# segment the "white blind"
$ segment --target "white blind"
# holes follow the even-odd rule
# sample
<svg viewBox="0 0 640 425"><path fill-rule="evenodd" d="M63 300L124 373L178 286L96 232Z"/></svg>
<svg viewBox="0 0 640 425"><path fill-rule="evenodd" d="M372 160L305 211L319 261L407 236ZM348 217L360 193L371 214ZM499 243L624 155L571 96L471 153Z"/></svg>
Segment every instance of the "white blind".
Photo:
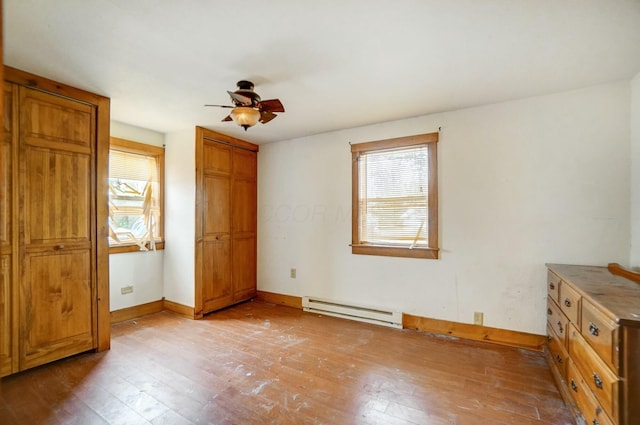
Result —
<svg viewBox="0 0 640 425"><path fill-rule="evenodd" d="M362 153L359 158L359 177L360 243L428 246L428 149L426 145L405 148L366 152Z"/></svg>
<svg viewBox="0 0 640 425"><path fill-rule="evenodd" d="M134 180L144 182L158 182L158 176L157 163L155 157L151 156L111 149L109 155L109 177L113 179L119 179Z"/></svg>

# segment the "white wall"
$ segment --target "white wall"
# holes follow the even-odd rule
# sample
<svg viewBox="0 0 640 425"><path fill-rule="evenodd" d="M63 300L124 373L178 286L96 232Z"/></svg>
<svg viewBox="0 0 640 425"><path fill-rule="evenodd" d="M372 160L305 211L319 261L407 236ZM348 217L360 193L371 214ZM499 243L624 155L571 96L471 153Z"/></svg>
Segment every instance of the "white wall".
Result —
<svg viewBox="0 0 640 425"><path fill-rule="evenodd" d="M116 121L110 121L110 136L120 138L146 144L162 147L165 143L165 134L150 129L139 127Z"/></svg>
<svg viewBox="0 0 640 425"><path fill-rule="evenodd" d="M163 251L157 251L111 254L109 267L110 273L109 277L110 283L110 310L113 311L158 300L163 297ZM164 146L164 134L147 129L138 127L115 121L111 121L110 130L111 136L157 146ZM134 292L122 295L120 288L134 285Z"/></svg>
<svg viewBox="0 0 640 425"><path fill-rule="evenodd" d="M165 228L166 242L164 254L164 291L165 299L188 306L194 307L195 263L194 239L195 235L195 126L191 129L166 134L165 163Z"/></svg>
<svg viewBox="0 0 640 425"><path fill-rule="evenodd" d="M474 311L483 311L486 326L545 334L546 262L604 265L609 262L628 263L630 239L630 155L629 82L625 81L557 94L386 123L262 145L259 154L258 289L299 296L310 295L391 308L419 316L471 323ZM350 254L351 166L349 144L436 131L442 127L439 145L439 192L441 260L427 260L356 255ZM297 267L297 279L289 278L289 268Z"/></svg>
<svg viewBox="0 0 640 425"><path fill-rule="evenodd" d="M631 242L630 265L640 271L640 72L631 80L631 166Z"/></svg>
<svg viewBox="0 0 640 425"><path fill-rule="evenodd" d="M163 295L163 250L155 251L111 254L109 267L110 273L109 277L110 283L110 311L113 311L162 299ZM121 288L130 285L134 286L134 293L121 294Z"/></svg>

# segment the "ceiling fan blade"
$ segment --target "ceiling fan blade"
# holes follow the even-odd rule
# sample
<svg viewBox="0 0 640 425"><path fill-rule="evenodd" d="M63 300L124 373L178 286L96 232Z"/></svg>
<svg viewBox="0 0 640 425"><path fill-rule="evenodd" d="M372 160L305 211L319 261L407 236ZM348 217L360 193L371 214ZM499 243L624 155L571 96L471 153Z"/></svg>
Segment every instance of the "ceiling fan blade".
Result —
<svg viewBox="0 0 640 425"><path fill-rule="evenodd" d="M241 95L230 91L226 91L232 99L244 106L251 106L252 104L252 99L246 96Z"/></svg>
<svg viewBox="0 0 640 425"><path fill-rule="evenodd" d="M204 106L207 107L213 107L230 108L234 108L234 106L224 105L205 104Z"/></svg>
<svg viewBox="0 0 640 425"><path fill-rule="evenodd" d="M280 112L285 112L285 111L284 107L279 99L268 99L270 100L266 100L260 101L258 106L261 111Z"/></svg>
<svg viewBox="0 0 640 425"><path fill-rule="evenodd" d="M220 120L223 122L232 121L232 119L230 115L227 115L224 119Z"/></svg>
<svg viewBox="0 0 640 425"><path fill-rule="evenodd" d="M269 111L261 111L260 113L260 117L259 121L263 124L265 124L267 123L276 117L277 117L277 115Z"/></svg>

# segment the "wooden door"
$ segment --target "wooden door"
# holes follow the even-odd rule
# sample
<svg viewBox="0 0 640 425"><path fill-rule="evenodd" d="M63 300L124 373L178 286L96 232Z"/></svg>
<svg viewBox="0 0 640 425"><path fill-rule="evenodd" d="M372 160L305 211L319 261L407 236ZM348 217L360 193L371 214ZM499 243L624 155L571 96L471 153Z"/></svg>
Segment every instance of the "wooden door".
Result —
<svg viewBox="0 0 640 425"><path fill-rule="evenodd" d="M233 148L232 208L233 248L232 261L233 293L234 302L248 299L256 296L257 231L257 153L239 148Z"/></svg>
<svg viewBox="0 0 640 425"><path fill-rule="evenodd" d="M257 189L257 156L258 146L250 143L198 127L196 131L196 227L195 274L195 317L200 318L205 314L253 297L257 294L256 279Z"/></svg>
<svg viewBox="0 0 640 425"><path fill-rule="evenodd" d="M95 223L94 186L96 119L94 106L20 86L19 174L20 244L21 267L20 280L20 370L28 368L74 354L96 348L96 326Z"/></svg>
<svg viewBox="0 0 640 425"><path fill-rule="evenodd" d="M204 141L203 154L203 181L201 217L203 228L203 235L201 244L202 254L202 284L203 314L232 304L233 292L231 262L231 189L232 159L232 150L230 146L210 141Z"/></svg>
<svg viewBox="0 0 640 425"><path fill-rule="evenodd" d="M3 127L0 157L0 376L5 376L13 372L13 338L14 334L13 307L13 289L11 284L13 271L13 233L12 218L13 192L12 188L13 180L13 168L12 164L13 150L13 94L11 85L5 85L3 91Z"/></svg>

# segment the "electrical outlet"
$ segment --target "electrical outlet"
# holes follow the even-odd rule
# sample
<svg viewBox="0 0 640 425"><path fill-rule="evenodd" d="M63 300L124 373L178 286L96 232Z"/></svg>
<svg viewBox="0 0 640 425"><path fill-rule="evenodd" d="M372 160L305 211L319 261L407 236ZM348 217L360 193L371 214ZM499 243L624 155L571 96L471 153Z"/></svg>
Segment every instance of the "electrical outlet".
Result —
<svg viewBox="0 0 640 425"><path fill-rule="evenodd" d="M122 295L132 293L134 290L133 284L129 286L121 287L121 293Z"/></svg>
<svg viewBox="0 0 640 425"><path fill-rule="evenodd" d="M481 312L474 312L474 324L477 325L483 325L483 313Z"/></svg>
<svg viewBox="0 0 640 425"><path fill-rule="evenodd" d="M290 271L290 278L296 278L297 274L297 272L296 268L291 268Z"/></svg>

